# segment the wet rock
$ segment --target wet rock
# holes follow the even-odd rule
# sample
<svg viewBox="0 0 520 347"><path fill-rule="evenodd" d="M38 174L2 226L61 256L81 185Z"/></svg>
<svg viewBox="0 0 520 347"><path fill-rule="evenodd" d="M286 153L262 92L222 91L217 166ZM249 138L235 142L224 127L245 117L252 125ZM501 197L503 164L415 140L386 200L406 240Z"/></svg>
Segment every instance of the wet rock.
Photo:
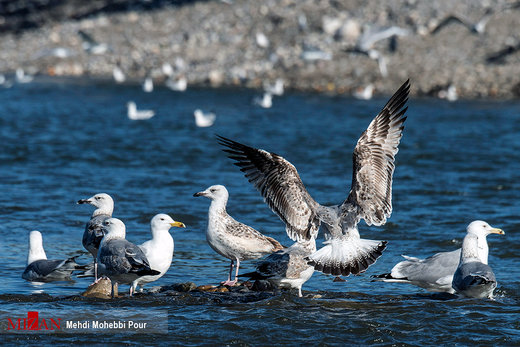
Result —
<svg viewBox="0 0 520 347"><path fill-rule="evenodd" d="M99 298L104 299L111 299L111 292L112 288L110 279L106 278L102 278L96 283L91 284L81 295L85 297ZM116 298L118 295L118 290L117 284L114 289Z"/></svg>
<svg viewBox="0 0 520 347"><path fill-rule="evenodd" d="M276 289L269 281L265 280L256 280L253 285L252 284L251 290L256 291L272 291Z"/></svg>
<svg viewBox="0 0 520 347"><path fill-rule="evenodd" d="M200 285L194 289L197 289L195 290L207 292L212 290L217 288L215 287L217 286L209 285Z"/></svg>
<svg viewBox="0 0 520 347"><path fill-rule="evenodd" d="M226 286L221 286L217 287L210 288L205 292L213 292L222 293L226 293L230 291Z"/></svg>
<svg viewBox="0 0 520 347"><path fill-rule="evenodd" d="M160 292L172 291L181 292L189 292L195 290L197 287L195 283L191 282L186 282L184 283L179 283L171 285L161 287L159 291Z"/></svg>

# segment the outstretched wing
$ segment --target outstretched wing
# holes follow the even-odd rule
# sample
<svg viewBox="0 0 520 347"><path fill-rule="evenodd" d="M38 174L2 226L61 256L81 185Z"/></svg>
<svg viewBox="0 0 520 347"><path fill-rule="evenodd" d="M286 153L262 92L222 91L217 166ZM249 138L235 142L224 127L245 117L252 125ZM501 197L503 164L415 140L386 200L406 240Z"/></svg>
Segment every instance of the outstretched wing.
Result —
<svg viewBox="0 0 520 347"><path fill-rule="evenodd" d="M344 214L350 214L350 218L344 218L344 222L357 224L362 217L368 225L382 225L391 214L392 210L392 178L394 170L394 160L402 134L404 128L403 124L406 119L405 113L407 109L406 105L411 86L408 79L390 99L379 114L374 118L366 130L359 139L353 154L353 173L351 191L341 207ZM351 218L351 212L353 208L356 213L355 218Z"/></svg>
<svg viewBox="0 0 520 347"><path fill-rule="evenodd" d="M295 167L289 162L279 155L244 145L221 136L217 136L220 144L229 148L223 150L231 155L227 156L237 162L233 163L240 168L247 178L261 194L268 205L281 219L285 223L288 236L294 240L309 239L316 236L319 228L319 221L316 215L315 209L318 204L310 196L301 180Z"/></svg>

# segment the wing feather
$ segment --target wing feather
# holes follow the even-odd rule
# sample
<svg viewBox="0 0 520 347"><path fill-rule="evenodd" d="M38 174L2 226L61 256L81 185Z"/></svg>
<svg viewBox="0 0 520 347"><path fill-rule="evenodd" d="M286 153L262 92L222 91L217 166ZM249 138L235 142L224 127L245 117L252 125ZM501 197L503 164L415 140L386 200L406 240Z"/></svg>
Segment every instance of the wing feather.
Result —
<svg viewBox="0 0 520 347"><path fill-rule="evenodd" d="M408 79L390 99L379 114L375 117L359 139L353 153L353 173L351 190L347 198L342 205L342 211L352 211L352 205L357 213L355 220L349 219L349 223L358 223L362 217L368 225L382 225L391 214L392 210L392 178L394 170L394 160L403 131L406 118L405 113L407 109L406 105L411 86Z"/></svg>
<svg viewBox="0 0 520 347"><path fill-rule="evenodd" d="M289 162L279 155L251 147L217 135L219 143L229 149L223 149L235 163L264 198L264 200L274 213L276 213L285 224L288 236L294 240L309 239L316 236L320 223L316 215L315 209L318 204L310 196L301 180L295 167Z"/></svg>

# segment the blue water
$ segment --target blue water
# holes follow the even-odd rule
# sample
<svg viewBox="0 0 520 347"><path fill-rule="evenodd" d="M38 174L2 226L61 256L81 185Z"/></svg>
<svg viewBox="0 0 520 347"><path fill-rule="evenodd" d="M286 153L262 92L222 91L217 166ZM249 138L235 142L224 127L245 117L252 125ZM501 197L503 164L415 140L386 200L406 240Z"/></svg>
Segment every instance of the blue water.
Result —
<svg viewBox="0 0 520 347"><path fill-rule="evenodd" d="M127 239L138 244L149 238L149 221L156 213L166 213L188 225L186 229L174 229L175 254L170 271L150 287L191 281L197 284L216 284L226 278L228 262L211 250L204 239L209 201L191 195L213 184L225 184L230 192L229 214L287 245L291 244L281 223L216 143L215 133L281 154L296 166L311 195L323 205L341 202L350 188L353 149L360 134L384 104L387 98L360 101L345 97L292 93L274 99L273 109L263 110L251 104L255 91L224 89L190 89L182 94L159 88L149 95L142 92L139 86L118 86L97 81L73 80L52 80L0 90L0 262L0 316L25 316L30 309L77 317L94 312L122 312L146 316L151 308L168 311L168 335L120 333L99 335L91 334L10 335L0 331L3 342L38 341L61 343L96 342L148 343L265 345L274 344L340 345L351 344L405 345L472 344L520 345L520 269L518 265L520 246L518 193L520 188L520 101L462 101L451 103L428 99L411 98L404 134L397 157L393 189L393 215L383 227L359 226L362 237L390 241L382 257L364 275L347 277L347 283L332 283L332 277L316 273L304 286L304 299L290 293L260 296L197 293L153 294L109 301L78 297L91 282L90 278L36 285L20 279L26 262L28 231L41 230L48 259L80 255L77 262L86 263L91 260L81 246L82 229L92 213L92 207L74 203L99 192L107 192L115 199L115 215L127 224ZM506 236L488 236L490 250L489 262L499 282L495 301L447 298L407 285L370 282L370 275L386 272L406 254L420 257L460 247L467 223L479 218L505 230ZM126 116L126 101L135 100L139 108L153 108L157 116L147 121L129 121ZM215 111L218 120L212 128L196 128L192 114L195 108ZM243 262L243 271L253 270L253 262Z"/></svg>

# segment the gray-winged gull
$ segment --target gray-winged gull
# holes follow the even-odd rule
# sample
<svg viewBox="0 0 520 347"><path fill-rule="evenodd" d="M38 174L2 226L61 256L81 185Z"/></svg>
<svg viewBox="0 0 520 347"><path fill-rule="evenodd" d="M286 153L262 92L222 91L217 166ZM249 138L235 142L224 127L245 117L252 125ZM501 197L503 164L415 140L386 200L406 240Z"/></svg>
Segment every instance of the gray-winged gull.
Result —
<svg viewBox="0 0 520 347"><path fill-rule="evenodd" d="M341 275L357 274L364 271L380 257L386 245L386 241L380 241L361 239L357 227L358 222L363 218L368 225L382 225L392 213L392 177L394 169L394 160L402 134L407 102L410 88L407 80L390 99L359 139L353 153L353 172L351 189L346 199L338 206L322 206L315 201L307 191L295 167L288 161L278 154L247 146L219 136L220 144L229 148L224 150L255 187L259 190L268 206L279 216L286 225L287 234L292 240L308 239L317 235L321 223L325 223L327 231L325 245L309 256L309 263L317 270L328 274Z"/></svg>
<svg viewBox="0 0 520 347"><path fill-rule="evenodd" d="M491 268L487 263L487 258L488 248L486 236L492 233L504 235L504 231L500 229L491 227L489 224L483 221L474 221L468 227L468 232L463 241L460 262L454 275L452 285L457 293L467 297L478 298L492 298L493 292L497 285L495 276ZM486 254L486 261L481 260L482 248Z"/></svg>
<svg viewBox="0 0 520 347"><path fill-rule="evenodd" d="M208 212L208 225L206 233L206 238L211 248L219 254L231 260L229 275L227 280L222 284L233 286L238 280L238 273L241 260L257 259L263 256L277 251L283 249L279 242L272 238L265 236L254 229L233 219L226 211L226 207L229 195L227 189L221 185L213 185L205 190L194 194L195 197L204 196L212 200ZM234 262L236 262L236 267L235 280L231 280Z"/></svg>
<svg viewBox="0 0 520 347"><path fill-rule="evenodd" d="M185 228L185 226L182 222L174 221L168 214L156 214L151 221L151 229L152 239L145 242L139 246L144 253L149 263L151 268L161 272L157 275L140 277L132 283L134 292L138 284L141 289L145 284L156 281L166 273L170 267L172 260L174 249L174 241L169 232L171 227L180 227Z"/></svg>
<svg viewBox="0 0 520 347"><path fill-rule="evenodd" d="M402 255L406 260L399 262L392 268L392 272L374 276L377 280L385 282L406 283L412 284L433 292L443 292L454 293L452 286L453 275L457 268L460 258L461 248L450 252L440 252L424 259Z"/></svg>
<svg viewBox="0 0 520 347"><path fill-rule="evenodd" d="M301 289L303 284L309 280L314 272L314 267L308 264L307 257L316 251L316 243L314 237L307 240L303 239L294 243L291 247L281 250L271 254L262 261L257 264L256 271L250 273L242 274L241 276L256 280L266 280L275 286L282 288L293 288L298 289L298 295L302 298L302 293Z"/></svg>
<svg viewBox="0 0 520 347"><path fill-rule="evenodd" d="M115 283L130 284L142 276L152 275L159 275L160 271L152 269L144 253L139 247L125 239L126 233L126 229L124 223L120 220L116 218L108 218L103 224L105 234L100 244L97 257L100 274L109 277L112 283L112 298L114 295L114 289ZM129 291L130 297L133 293L133 285L132 284Z"/></svg>
<svg viewBox="0 0 520 347"><path fill-rule="evenodd" d="M390 273L373 276L378 280L386 282L403 283L407 283L418 286L432 292L445 292L453 294L455 291L452 286L453 276L458 267L461 255L461 248L448 252L439 252L425 259L421 259L414 257L403 256L407 260L400 262L393 267ZM488 247L484 237L484 243L477 249L479 261L485 264L488 262ZM476 233L478 228L486 222L474 221L467 226L467 233Z"/></svg>
<svg viewBox="0 0 520 347"><path fill-rule="evenodd" d="M75 256L64 260L47 260L47 257L43 247L43 241L41 233L35 230L30 232L29 237L29 248L27 260L27 266L22 274L22 278L28 281L48 282L49 281L66 280L70 279L72 272L76 270L83 269L84 267L78 265L75 261Z"/></svg>
<svg viewBox="0 0 520 347"><path fill-rule="evenodd" d="M83 234L82 243L85 249L91 253L94 259L94 271L95 279L98 280L97 263L97 254L100 243L103 237L103 224L105 220L112 217L114 207L114 203L112 197L105 193L99 193L87 199L82 199L77 202L79 204L90 204L96 208L93 213L90 220L87 223Z"/></svg>

